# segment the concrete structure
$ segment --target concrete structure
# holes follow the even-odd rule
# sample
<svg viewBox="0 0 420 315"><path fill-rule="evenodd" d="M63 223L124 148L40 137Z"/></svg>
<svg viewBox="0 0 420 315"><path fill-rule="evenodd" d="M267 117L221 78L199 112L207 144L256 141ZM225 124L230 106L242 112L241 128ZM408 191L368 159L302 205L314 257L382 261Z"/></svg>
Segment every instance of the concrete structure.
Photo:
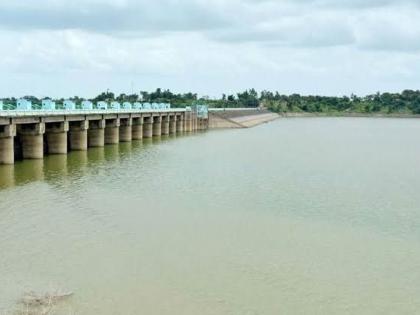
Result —
<svg viewBox="0 0 420 315"><path fill-rule="evenodd" d="M82 101L81 106L82 109L85 110L93 110L93 103L89 101Z"/></svg>
<svg viewBox="0 0 420 315"><path fill-rule="evenodd" d="M184 122L184 131L187 132L191 132L192 130L192 113L190 112L186 112Z"/></svg>
<svg viewBox="0 0 420 315"><path fill-rule="evenodd" d="M114 101L110 103L110 109L117 110L119 110L121 107L120 103L115 101Z"/></svg>
<svg viewBox="0 0 420 315"><path fill-rule="evenodd" d="M164 135L169 135L170 131L170 117L169 115L165 115L163 116L162 117L161 130L161 134Z"/></svg>
<svg viewBox="0 0 420 315"><path fill-rule="evenodd" d="M265 109L257 108L231 108L229 109L209 109L208 119L203 122L201 128L207 129L234 128L248 128L277 119L280 117L278 114L271 112Z"/></svg>
<svg viewBox="0 0 420 315"><path fill-rule="evenodd" d="M176 118L176 132L178 133L182 133L184 130L184 115L177 115Z"/></svg>
<svg viewBox="0 0 420 315"><path fill-rule="evenodd" d="M105 138L104 140L105 144L118 144L119 142L119 135L120 119L116 117L117 118L106 119L105 129L105 133L104 134Z"/></svg>
<svg viewBox="0 0 420 315"><path fill-rule="evenodd" d="M107 103L103 101L98 101L96 107L97 105L97 109L102 110L106 110L108 109L108 105Z"/></svg>
<svg viewBox="0 0 420 315"><path fill-rule="evenodd" d="M132 106L132 109L136 109L138 110L143 109L143 104L139 102L135 102Z"/></svg>
<svg viewBox="0 0 420 315"><path fill-rule="evenodd" d="M45 128L47 143L47 150L49 154L67 154L67 133L69 130L69 121L63 121L61 122L54 122L45 124L46 128Z"/></svg>
<svg viewBox="0 0 420 315"><path fill-rule="evenodd" d="M124 118L120 119L119 136L119 141L122 142L128 142L132 141L132 118L130 117L126 118Z"/></svg>
<svg viewBox="0 0 420 315"><path fill-rule="evenodd" d="M88 141L88 146L91 147L103 147L105 143L105 131L104 133L105 125L105 120L101 117L102 118L90 121L89 120Z"/></svg>
<svg viewBox="0 0 420 315"><path fill-rule="evenodd" d="M143 139L143 117L139 116L141 117L133 117L132 120L132 140L139 140Z"/></svg>
<svg viewBox="0 0 420 315"><path fill-rule="evenodd" d="M133 107L131 103L129 102L124 102L122 106L123 109L127 110L131 110Z"/></svg>
<svg viewBox="0 0 420 315"><path fill-rule="evenodd" d="M176 134L176 116L174 113L173 115L169 115L169 133L172 134Z"/></svg>
<svg viewBox="0 0 420 315"><path fill-rule="evenodd" d="M107 109L109 105L105 102L98 104L100 109L94 110L91 102L87 101L82 102L80 110L75 110L75 103L66 100L64 110L46 110L47 107L55 108L52 104L47 102L42 110L32 110L31 102L22 99L17 102L17 110L0 110L0 164L13 164L16 159L42 159L45 153L50 154L65 154L69 151L84 151L91 147L102 147L107 144L113 144L154 137L158 139L162 135L185 133L214 128L246 128L276 119L280 116L263 109L212 109L208 110L201 105L183 109L173 109L167 104L134 103L130 109L130 103L123 103L123 109ZM117 104L112 105L118 108Z"/></svg>
<svg viewBox="0 0 420 315"><path fill-rule="evenodd" d="M151 116L146 116L144 117L143 126L143 138L151 138L153 135L153 117Z"/></svg>
<svg viewBox="0 0 420 315"><path fill-rule="evenodd" d="M162 119L160 115L158 116L154 116L153 119L153 137L161 136L161 123Z"/></svg>
<svg viewBox="0 0 420 315"><path fill-rule="evenodd" d="M14 162L14 138L16 135L16 125L11 124L9 125L0 125L0 164L13 164Z"/></svg>
<svg viewBox="0 0 420 315"><path fill-rule="evenodd" d="M19 138L20 142L20 146L22 151L22 157L25 159L39 159L43 158L44 154L44 147L43 136L45 132L45 122L39 122L35 123L21 124L17 125L17 134Z"/></svg>
<svg viewBox="0 0 420 315"><path fill-rule="evenodd" d="M18 110L24 111L28 111L32 110L32 103L29 101L25 99L19 99L16 104L17 111Z"/></svg>
<svg viewBox="0 0 420 315"><path fill-rule="evenodd" d="M56 108L56 103L50 99L44 99L41 104L42 110L55 110Z"/></svg>
<svg viewBox="0 0 420 315"><path fill-rule="evenodd" d="M76 110L76 103L70 100L65 100L63 103L63 105L64 109L69 110Z"/></svg>
<svg viewBox="0 0 420 315"><path fill-rule="evenodd" d="M79 151L84 151L88 149L88 137L89 121L87 120L84 120L80 121L70 122L69 127L69 140L70 150Z"/></svg>
<svg viewBox="0 0 420 315"><path fill-rule="evenodd" d="M0 111L0 164L13 164L16 159L41 159L46 154L65 154L72 150L77 151L84 151L91 147L101 147L107 144L114 144L171 134L193 131L193 123L196 119L196 113L183 109L129 109L115 110L105 109L91 110L87 109L73 110L73 104L69 103L65 110L29 110L28 103L22 102L22 110L16 110ZM90 108L92 104L84 101L81 108Z"/></svg>

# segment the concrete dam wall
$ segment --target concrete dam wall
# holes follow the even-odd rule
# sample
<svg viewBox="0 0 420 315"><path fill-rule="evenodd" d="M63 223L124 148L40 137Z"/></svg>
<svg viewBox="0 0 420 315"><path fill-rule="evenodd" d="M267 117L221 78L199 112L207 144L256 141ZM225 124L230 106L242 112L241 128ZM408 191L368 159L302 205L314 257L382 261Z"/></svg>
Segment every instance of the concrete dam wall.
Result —
<svg viewBox="0 0 420 315"><path fill-rule="evenodd" d="M274 120L280 117L278 114L269 111L265 109L209 109L209 129L236 128L247 128L251 127Z"/></svg>
<svg viewBox="0 0 420 315"><path fill-rule="evenodd" d="M99 147L142 139L202 130L207 130L207 118L198 117L196 112L184 109L146 110L122 110L61 110L47 111L43 110L23 111L6 111L0 112L0 164L14 164L15 160L28 159L42 159L45 154L66 154L70 151L84 151L92 147Z"/></svg>

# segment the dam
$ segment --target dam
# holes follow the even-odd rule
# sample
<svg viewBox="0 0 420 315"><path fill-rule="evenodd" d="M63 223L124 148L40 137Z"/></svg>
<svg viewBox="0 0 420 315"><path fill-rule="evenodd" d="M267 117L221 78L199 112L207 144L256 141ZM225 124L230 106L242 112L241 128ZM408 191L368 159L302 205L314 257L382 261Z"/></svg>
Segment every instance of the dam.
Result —
<svg viewBox="0 0 420 315"><path fill-rule="evenodd" d="M69 108L55 110L55 106L48 108L47 104L43 104L43 110L34 110L30 107L21 109L27 104L21 102L16 110L0 110L0 164L14 164L15 160L26 159L42 159L45 154L66 154L70 151L84 151L91 147L100 147L110 144L174 134L194 132L198 130L204 130L208 128L208 116L200 111L200 107L172 108L168 106L163 106L152 108L134 108L127 104L121 108L114 103L109 107L104 104L98 104L96 109L75 109L74 105Z"/></svg>
<svg viewBox="0 0 420 315"><path fill-rule="evenodd" d="M77 109L75 102L65 100L60 108L56 108L55 102L48 100L43 100L41 106L32 106L31 102L21 99L16 102L16 106L6 108L0 101L0 164L14 164L16 160L31 159L41 159L48 154L66 154L71 151L84 151L92 148L155 137L213 129L248 128L277 119L279 115L262 108L209 108L205 105L196 105L183 108L171 108L171 104L157 103L139 103L99 102L94 106L90 101L83 101Z"/></svg>

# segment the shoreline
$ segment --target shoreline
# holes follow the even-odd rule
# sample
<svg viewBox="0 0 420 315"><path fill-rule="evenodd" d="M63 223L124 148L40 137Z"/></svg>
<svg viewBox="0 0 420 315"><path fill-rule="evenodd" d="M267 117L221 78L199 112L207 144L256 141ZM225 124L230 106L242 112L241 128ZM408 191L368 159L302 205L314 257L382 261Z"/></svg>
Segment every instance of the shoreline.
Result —
<svg viewBox="0 0 420 315"><path fill-rule="evenodd" d="M223 111L215 112L211 112L209 116L210 122L209 129L223 129L246 128L250 128L282 118L374 118L419 119L420 115L412 114L401 114L395 113L391 114L377 113L345 113L341 112L333 113L317 113L297 112L277 113L266 110L259 112L256 110L248 110L247 112L236 110L225 110ZM222 113L228 113L227 115Z"/></svg>
<svg viewBox="0 0 420 315"><path fill-rule="evenodd" d="M395 113L391 114L375 113L317 113L295 112L288 113L278 113L279 116L285 118L298 118L303 117L301 118L309 117L307 118L322 117L342 117L353 118L351 117L358 118L399 118L416 119L420 118L420 114L399 114Z"/></svg>

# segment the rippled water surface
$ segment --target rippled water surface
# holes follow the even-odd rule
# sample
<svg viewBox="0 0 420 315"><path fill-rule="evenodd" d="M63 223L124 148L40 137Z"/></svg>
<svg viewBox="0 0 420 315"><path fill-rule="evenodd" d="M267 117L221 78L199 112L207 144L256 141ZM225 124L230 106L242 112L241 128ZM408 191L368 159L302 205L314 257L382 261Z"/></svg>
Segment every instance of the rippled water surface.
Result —
<svg viewBox="0 0 420 315"><path fill-rule="evenodd" d="M50 156L41 161L23 161L11 167L0 166L0 313L13 308L18 298L27 290L44 291L54 287L70 290L75 294L58 311L64 314L133 314L162 315L253 314L418 314L420 310L420 121L406 119L307 118L281 120L251 129L215 131L186 136L125 144L61 156Z"/></svg>

